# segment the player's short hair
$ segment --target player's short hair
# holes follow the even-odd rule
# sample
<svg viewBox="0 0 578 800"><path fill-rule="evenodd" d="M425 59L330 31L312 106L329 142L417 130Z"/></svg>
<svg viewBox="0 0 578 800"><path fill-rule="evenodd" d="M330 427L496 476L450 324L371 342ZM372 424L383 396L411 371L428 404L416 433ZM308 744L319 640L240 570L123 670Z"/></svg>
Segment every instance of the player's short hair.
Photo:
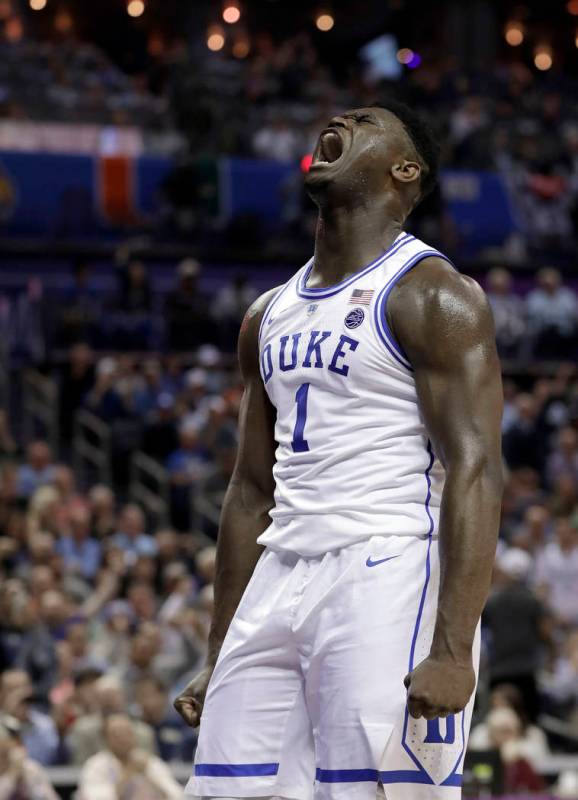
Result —
<svg viewBox="0 0 578 800"><path fill-rule="evenodd" d="M435 187L438 180L439 164L441 147L432 129L422 116L400 101L388 98L372 105L388 111L399 119L413 144L422 163L422 173L420 178L421 200L429 194Z"/></svg>

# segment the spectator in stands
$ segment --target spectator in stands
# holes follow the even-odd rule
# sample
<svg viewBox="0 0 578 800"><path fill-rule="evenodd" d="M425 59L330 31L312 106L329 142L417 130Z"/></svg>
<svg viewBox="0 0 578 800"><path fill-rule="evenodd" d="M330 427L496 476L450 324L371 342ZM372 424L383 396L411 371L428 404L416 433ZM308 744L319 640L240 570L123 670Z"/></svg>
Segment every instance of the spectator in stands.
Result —
<svg viewBox="0 0 578 800"><path fill-rule="evenodd" d="M73 265L72 276L72 283L64 292L55 305L56 314L56 342L61 347L66 347L81 342L96 344L98 339L98 321L100 316L99 295L92 284L89 264L85 261L79 260Z"/></svg>
<svg viewBox="0 0 578 800"><path fill-rule="evenodd" d="M57 731L52 719L33 705L34 690L28 674L22 670L12 669L4 672L0 677L0 712L4 717L4 722L10 718L15 718L19 727L19 735L29 757L43 765L50 765L55 763L57 756L59 744Z"/></svg>
<svg viewBox="0 0 578 800"><path fill-rule="evenodd" d="M145 532L145 517L141 508L135 504L128 504L122 510L120 514L117 533L112 537L112 543L124 551L127 565L132 565L140 555L146 555L154 556L156 552L156 545L154 539Z"/></svg>
<svg viewBox="0 0 578 800"><path fill-rule="evenodd" d="M31 497L36 490L40 487L49 484L53 481L55 468L51 451L48 445L45 441L38 440L33 442L28 446L26 454L26 463L19 467L17 476L19 497L27 499Z"/></svg>
<svg viewBox="0 0 578 800"><path fill-rule="evenodd" d="M128 411L122 397L116 387L116 383L118 376L118 365L115 359L108 357L100 360L97 365L95 382L93 387L87 395L84 402L85 407L105 422L110 422L128 416Z"/></svg>
<svg viewBox="0 0 578 800"><path fill-rule="evenodd" d="M526 332L526 326L524 304L520 296L513 291L511 274L503 268L494 268L487 275L487 292L494 319L498 349L502 358L515 358L520 356Z"/></svg>
<svg viewBox="0 0 578 800"><path fill-rule="evenodd" d="M90 580L94 579L99 568L101 560L101 546L99 542L91 537L90 526L90 513L85 507L79 506L71 511L69 518L69 533L61 538L57 543L57 551L62 558L68 571L79 574L84 578Z"/></svg>
<svg viewBox="0 0 578 800"><path fill-rule="evenodd" d="M119 290L115 305L115 313L112 321L110 334L116 348L132 351L136 350L145 351L151 346L152 324L151 314L152 308L152 290L145 266L140 260L130 259L126 265L120 268L119 275Z"/></svg>
<svg viewBox="0 0 578 800"><path fill-rule="evenodd" d="M541 762L546 759L550 752L546 735L540 727L529 723L522 693L518 687L510 684L497 684L492 691L490 698L490 717L493 710L506 708L514 711L518 718L523 742L524 755L533 767L538 768ZM471 732L468 745L471 750L488 750L492 748L492 741L491 720L488 716L482 723L475 726Z"/></svg>
<svg viewBox="0 0 578 800"><path fill-rule="evenodd" d="M134 409L137 414L143 416L149 414L157 407L158 399L163 392L162 379L162 370L160 362L156 359L148 359L144 364L142 372L143 382L141 386L137 387L134 396Z"/></svg>
<svg viewBox="0 0 578 800"><path fill-rule="evenodd" d="M512 539L512 544L519 548L524 549L533 554L538 550L544 547L551 535L552 531L551 515L548 509L542 505L531 505L525 511L522 523L517 529Z"/></svg>
<svg viewBox="0 0 578 800"><path fill-rule="evenodd" d="M139 710L140 718L150 726L154 732L157 753L164 762L190 762L193 757L196 738L195 732L185 725L182 719L175 711L169 698L168 693L162 681L154 677L145 677L137 681L135 692L136 704Z"/></svg>
<svg viewBox="0 0 578 800"><path fill-rule="evenodd" d="M81 766L92 756L99 752L105 746L104 729L106 720L111 716L122 713L126 710L128 702L121 683L115 676L107 675L97 680L95 687L95 710L90 714L79 716L71 728L67 738L67 744L73 764ZM134 730L138 747L150 753L154 752L155 746L153 730L145 723L137 720L134 723Z"/></svg>
<svg viewBox="0 0 578 800"><path fill-rule="evenodd" d="M290 126L287 119L282 114L275 114L271 120L255 133L253 140L253 149L256 155L261 158L279 161L292 161L303 155L304 142L294 128Z"/></svg>
<svg viewBox="0 0 578 800"><path fill-rule="evenodd" d="M68 599L61 591L52 589L43 593L39 599L38 621L24 634L15 663L29 675L34 684L36 696L41 703L47 704L49 692L56 680L58 669L58 658L56 650L56 641L64 635L64 625L70 614L70 607Z"/></svg>
<svg viewBox="0 0 578 800"><path fill-rule="evenodd" d="M535 582L541 597L544 599L559 625L569 627L578 625L578 528L567 518L561 518L556 521L555 532L555 540L547 544L537 555L536 564Z"/></svg>
<svg viewBox="0 0 578 800"><path fill-rule="evenodd" d="M95 379L94 366L94 356L90 347L83 343L78 343L71 348L68 359L60 374L59 387L59 414L61 435L66 443L70 443L73 433L76 413L83 405L85 399L92 387Z"/></svg>
<svg viewBox="0 0 578 800"><path fill-rule="evenodd" d="M569 477L578 485L578 433L573 427L565 427L559 431L556 446L548 458L546 466L546 475L549 486L553 486L557 478L563 475Z"/></svg>
<svg viewBox="0 0 578 800"><path fill-rule="evenodd" d="M149 415L145 423L142 440L142 448L144 452L156 460L164 464L172 452L177 450L179 443L175 399L171 394L164 392L158 396L155 409Z"/></svg>
<svg viewBox="0 0 578 800"><path fill-rule="evenodd" d="M205 473L207 469L206 453L201 443L199 428L195 422L192 420L183 424L179 432L179 448L168 457L166 464L172 485L171 492L171 505L173 512L173 521L178 530L185 530L190 526L192 497L191 488Z"/></svg>
<svg viewBox="0 0 578 800"><path fill-rule="evenodd" d="M89 493L88 497L91 514L92 535L97 539L102 541L114 533L116 526L116 520L115 497L110 487L99 484L92 487Z"/></svg>
<svg viewBox="0 0 578 800"><path fill-rule="evenodd" d="M239 274L231 283L226 285L218 292L212 313L220 328L220 346L227 352L235 352L239 329L244 316L247 310L257 297L258 293L249 283L245 275Z"/></svg>
<svg viewBox="0 0 578 800"><path fill-rule="evenodd" d="M198 284L200 273L200 265L195 259L186 259L178 265L178 286L167 296L165 308L166 331L167 337L166 343L168 349L179 351L192 351L204 343L213 341L214 337L213 328L209 317L211 305L208 299L200 290Z"/></svg>
<svg viewBox="0 0 578 800"><path fill-rule="evenodd" d="M82 769L79 784L79 800L103 800L103 798L121 797L125 800L139 800L143 798L150 800L181 800L182 789L173 777L168 767L157 757L137 748L133 721L124 714L114 714L105 721L105 738L106 748L89 759Z"/></svg>
<svg viewBox="0 0 578 800"><path fill-rule="evenodd" d="M535 720L538 706L536 683L536 673L540 664L541 642L547 637L546 614L542 605L527 586L533 564L531 556L524 551L510 547L498 558L494 589L487 602L482 619L483 624L490 636L489 667L491 685L510 683L518 687L525 697L530 720Z"/></svg>
<svg viewBox="0 0 578 800"><path fill-rule="evenodd" d="M578 630L573 631L563 645L562 650L554 662L550 671L543 674L541 682L541 689L548 698L551 704L550 710L563 717L570 718L573 710L578 706ZM578 732L578 718L575 714L573 721L575 732Z"/></svg>
<svg viewBox="0 0 578 800"><path fill-rule="evenodd" d="M538 286L528 295L526 306L530 332L534 341L534 353L536 357L558 360L572 359L575 354L578 329L578 299L575 292L563 286L560 273L552 268L544 268L537 275Z"/></svg>
<svg viewBox="0 0 578 800"><path fill-rule="evenodd" d="M27 799L58 800L58 796L51 785L50 779L40 764L28 757L25 749L14 734L9 732L5 726L0 724L0 800L17 800L17 798Z"/></svg>
<svg viewBox="0 0 578 800"><path fill-rule="evenodd" d="M109 603L104 610L102 624L94 626L90 647L91 656L97 661L101 661L113 668L128 663L130 632L134 622L134 614L130 604L123 600L114 600Z"/></svg>
<svg viewBox="0 0 578 800"><path fill-rule="evenodd" d="M503 437L503 448L506 461L509 467L513 469L521 467L529 467L541 473L544 456L542 441L540 434L538 415L539 409L535 398L530 394L519 394L516 400L516 407L517 417Z"/></svg>
<svg viewBox="0 0 578 800"><path fill-rule="evenodd" d="M495 708L488 716L487 722L491 746L499 749L506 768L506 790L516 793L523 791L535 792L544 788L544 781L532 765L539 764L542 754L540 748L536 748L534 741L524 735L523 727L520 719L512 708Z"/></svg>

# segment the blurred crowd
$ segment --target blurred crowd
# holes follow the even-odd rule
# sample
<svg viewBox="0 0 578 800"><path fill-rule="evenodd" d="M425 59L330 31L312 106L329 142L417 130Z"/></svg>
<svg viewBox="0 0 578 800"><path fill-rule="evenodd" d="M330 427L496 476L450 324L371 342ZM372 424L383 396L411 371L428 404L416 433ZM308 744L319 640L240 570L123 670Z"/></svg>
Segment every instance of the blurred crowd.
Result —
<svg viewBox="0 0 578 800"><path fill-rule="evenodd" d="M191 760L195 737L172 712L170 699L203 659L211 613L216 534L220 509L235 459L241 382L236 368L216 343L203 341L204 332L220 327L205 318L199 339L187 340L187 353L135 355L122 348L131 325L108 315L85 317L94 311L94 295L83 307L77 269L58 340L67 345L65 362L43 367L59 386L59 453L40 438L22 445L6 412L0 416L0 774L4 748L16 747L16 763L23 781L27 764L85 764L86 786L113 774L118 782L143 789L139 781L148 775L145 794L155 794L167 779L161 761ZM493 589L483 619L482 679L472 747L501 750L511 789L542 787L539 764L551 750L574 750L578 737L578 373L576 366L577 298L552 268L540 271L530 292L522 298L507 271L497 267L485 281L495 316L499 348L505 358L549 365L549 377L533 378L526 369L504 379L504 466L507 478ZM104 485L71 468L75 414L84 409L110 427L112 444L111 483ZM161 523L131 499L128 482L129 459L140 449L168 471L171 517ZM207 303L186 282L197 275L198 265L187 261L177 269L177 288L165 295L161 309L178 309L165 328L177 337L196 329L196 314L207 314ZM134 262L120 273L127 319L149 307L151 288L143 290L143 264ZM214 306L231 310L229 336L256 292L244 282L241 296L234 285L224 285ZM85 339L102 318L108 321L107 353Z"/></svg>

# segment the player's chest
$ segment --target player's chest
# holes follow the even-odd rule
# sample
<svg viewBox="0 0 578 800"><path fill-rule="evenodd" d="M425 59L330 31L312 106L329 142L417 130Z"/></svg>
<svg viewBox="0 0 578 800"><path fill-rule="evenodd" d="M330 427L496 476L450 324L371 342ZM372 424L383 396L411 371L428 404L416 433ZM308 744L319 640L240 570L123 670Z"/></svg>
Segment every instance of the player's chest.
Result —
<svg viewBox="0 0 578 800"><path fill-rule="evenodd" d="M372 338L371 307L348 303L347 299L339 300L297 301L286 305L271 315L263 333L260 349L260 362L263 381L268 388L270 384L286 384L311 380L315 382L326 381L332 383L346 380L361 370Z"/></svg>

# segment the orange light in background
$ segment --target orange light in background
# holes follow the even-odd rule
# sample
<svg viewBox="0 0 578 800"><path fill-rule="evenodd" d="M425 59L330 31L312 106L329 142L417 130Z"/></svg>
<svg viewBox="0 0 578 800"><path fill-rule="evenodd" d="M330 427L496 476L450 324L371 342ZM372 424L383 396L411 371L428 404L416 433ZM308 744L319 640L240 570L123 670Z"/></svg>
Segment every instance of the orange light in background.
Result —
<svg viewBox="0 0 578 800"><path fill-rule="evenodd" d="M524 30L522 25L518 22L509 22L506 27L504 34L506 42L511 46L519 46L524 40Z"/></svg>
<svg viewBox="0 0 578 800"><path fill-rule="evenodd" d="M401 48L396 55L398 61L403 64L409 64L414 57L414 53L411 49L407 48Z"/></svg>
<svg viewBox="0 0 578 800"><path fill-rule="evenodd" d="M129 0L127 7L127 12L131 17L136 18L142 16L145 10L145 4L143 0Z"/></svg>
<svg viewBox="0 0 578 800"><path fill-rule="evenodd" d="M569 0L566 7L569 14L570 14L574 16L578 16L578 0Z"/></svg>
<svg viewBox="0 0 578 800"><path fill-rule="evenodd" d="M11 16L12 10L11 0L0 0L0 20L5 20Z"/></svg>
<svg viewBox="0 0 578 800"><path fill-rule="evenodd" d="M23 28L21 19L18 17L11 17L6 21L4 30L5 38L10 42L17 42L21 40L23 35Z"/></svg>
<svg viewBox="0 0 578 800"><path fill-rule="evenodd" d="M316 26L320 31L325 32L329 31L334 27L335 21L333 15L327 12L318 15L315 22Z"/></svg>
<svg viewBox="0 0 578 800"><path fill-rule="evenodd" d="M29 4L31 9L35 11L39 11L43 10L46 6L47 4L47 0L29 0Z"/></svg>
<svg viewBox="0 0 578 800"><path fill-rule="evenodd" d="M248 38L240 38L235 41L232 48L233 57L237 58L242 59L247 57L250 51L250 43Z"/></svg>
<svg viewBox="0 0 578 800"><path fill-rule="evenodd" d="M164 51L164 42L161 36L157 33L152 32L149 37L147 47L148 53L152 56L160 56Z"/></svg>
<svg viewBox="0 0 578 800"><path fill-rule="evenodd" d="M578 47L578 29L575 34L575 38L574 42L577 49Z"/></svg>
<svg viewBox="0 0 578 800"><path fill-rule="evenodd" d="M217 52L224 48L225 40L224 32L220 26L213 26L208 30L207 43L208 49L214 52Z"/></svg>
<svg viewBox="0 0 578 800"><path fill-rule="evenodd" d="M222 13L222 17L225 22L229 24L234 24L238 22L241 16L241 11L239 7L236 3L232 2L227 2L224 8Z"/></svg>
<svg viewBox="0 0 578 800"><path fill-rule="evenodd" d="M552 66L553 62L551 51L549 47L543 46L535 50L534 63L537 69L541 71L545 71L549 70Z"/></svg>
<svg viewBox="0 0 578 800"><path fill-rule="evenodd" d="M61 33L67 33L71 31L73 26L73 20L69 12L63 10L59 11L54 21L54 26L57 31Z"/></svg>

